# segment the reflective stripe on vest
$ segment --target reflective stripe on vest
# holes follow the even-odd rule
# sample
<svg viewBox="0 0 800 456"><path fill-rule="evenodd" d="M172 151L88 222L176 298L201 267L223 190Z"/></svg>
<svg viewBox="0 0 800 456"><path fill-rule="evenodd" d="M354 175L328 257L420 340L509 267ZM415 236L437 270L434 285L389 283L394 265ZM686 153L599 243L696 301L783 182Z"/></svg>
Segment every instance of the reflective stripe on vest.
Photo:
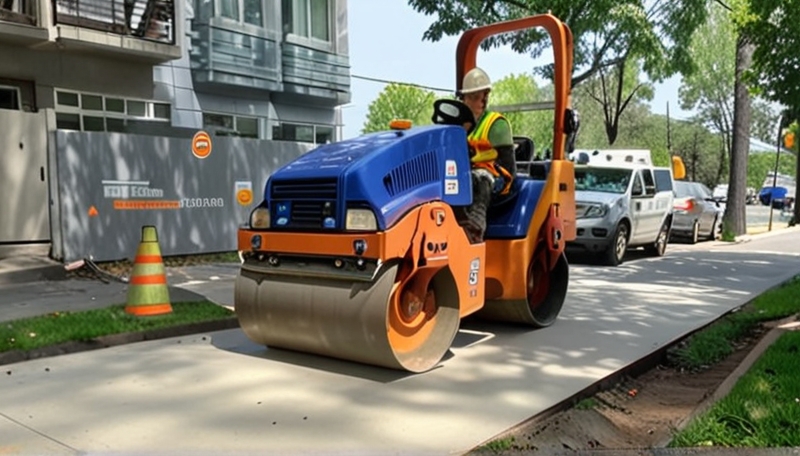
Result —
<svg viewBox="0 0 800 456"><path fill-rule="evenodd" d="M496 112L485 112L475 129L470 134L468 137L469 140L481 140L488 141L491 127L495 121L504 117L500 114ZM476 155L471 158L471 162L476 163L489 161L497 159L498 155L497 149L491 148L493 149L478 152Z"/></svg>

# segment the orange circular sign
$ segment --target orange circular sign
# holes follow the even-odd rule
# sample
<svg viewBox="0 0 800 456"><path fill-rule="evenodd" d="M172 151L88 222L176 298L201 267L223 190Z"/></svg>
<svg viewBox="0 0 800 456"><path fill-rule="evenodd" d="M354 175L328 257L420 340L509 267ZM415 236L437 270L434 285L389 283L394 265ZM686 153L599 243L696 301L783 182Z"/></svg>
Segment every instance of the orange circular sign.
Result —
<svg viewBox="0 0 800 456"><path fill-rule="evenodd" d="M237 200L240 205L249 205L253 199L253 195L251 189L242 189L237 192L236 196Z"/></svg>
<svg viewBox="0 0 800 456"><path fill-rule="evenodd" d="M194 136L192 140L192 152L194 156L201 159L205 158L209 156L212 150L212 142L209 134L203 131L198 131Z"/></svg>

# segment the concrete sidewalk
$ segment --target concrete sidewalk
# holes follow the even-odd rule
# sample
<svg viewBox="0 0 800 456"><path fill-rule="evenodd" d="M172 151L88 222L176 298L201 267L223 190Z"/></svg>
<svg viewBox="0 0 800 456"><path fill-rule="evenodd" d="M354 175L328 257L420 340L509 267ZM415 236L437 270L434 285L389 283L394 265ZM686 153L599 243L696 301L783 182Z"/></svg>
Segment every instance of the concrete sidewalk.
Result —
<svg viewBox="0 0 800 456"><path fill-rule="evenodd" d="M41 244L0 248L0 322L57 312L78 311L100 308L126 303L128 284L111 276L92 273L86 266L80 274L68 273L64 265L47 258L49 246ZM170 302L186 302L206 300L231 308L233 304L233 282L239 266L236 262L166 268Z"/></svg>

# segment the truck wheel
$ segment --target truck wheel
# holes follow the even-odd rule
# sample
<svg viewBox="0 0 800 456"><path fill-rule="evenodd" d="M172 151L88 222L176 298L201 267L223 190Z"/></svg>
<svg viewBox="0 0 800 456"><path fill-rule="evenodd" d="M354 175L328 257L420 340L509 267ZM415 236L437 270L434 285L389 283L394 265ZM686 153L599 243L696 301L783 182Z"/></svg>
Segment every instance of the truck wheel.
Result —
<svg viewBox="0 0 800 456"><path fill-rule="evenodd" d="M612 242L602 256L603 263L610 266L616 266L622 263L627 250L628 238L627 240L628 232L627 226L621 223L617 227Z"/></svg>
<svg viewBox="0 0 800 456"><path fill-rule="evenodd" d="M662 226L655 241L652 245L646 246L645 250L648 255L655 256L662 256L665 254L669 237L669 225L667 221Z"/></svg>

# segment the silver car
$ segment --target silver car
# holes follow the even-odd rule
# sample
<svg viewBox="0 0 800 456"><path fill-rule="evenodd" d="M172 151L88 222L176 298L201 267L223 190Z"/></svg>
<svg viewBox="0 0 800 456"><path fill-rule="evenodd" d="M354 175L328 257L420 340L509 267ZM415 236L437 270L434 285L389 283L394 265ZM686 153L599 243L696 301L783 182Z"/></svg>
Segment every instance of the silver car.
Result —
<svg viewBox="0 0 800 456"><path fill-rule="evenodd" d="M722 218L722 211L718 202L709 188L702 183L687 181L675 181L674 188L676 196L673 203L673 211L672 238L686 238L693 244L701 240L715 240L719 235Z"/></svg>

